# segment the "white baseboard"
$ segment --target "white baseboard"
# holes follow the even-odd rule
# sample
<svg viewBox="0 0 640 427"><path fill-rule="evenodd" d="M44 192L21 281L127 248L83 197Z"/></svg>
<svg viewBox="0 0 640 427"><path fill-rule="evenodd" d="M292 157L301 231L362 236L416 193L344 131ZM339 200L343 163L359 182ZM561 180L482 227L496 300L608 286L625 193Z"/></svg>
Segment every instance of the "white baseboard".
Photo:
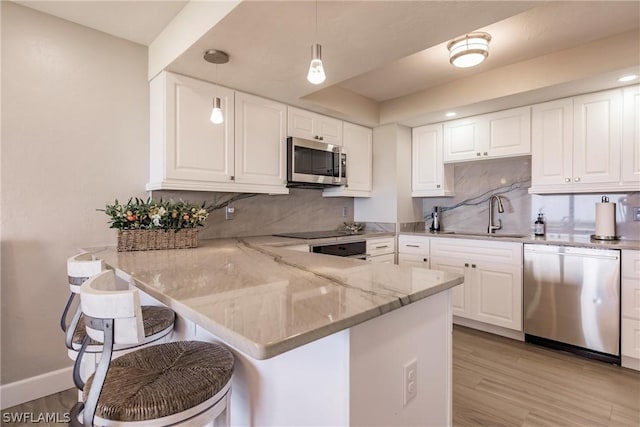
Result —
<svg viewBox="0 0 640 427"><path fill-rule="evenodd" d="M62 369L11 383L0 385L0 409L2 410L46 396L66 390L75 387L72 376L73 374L73 367L68 367Z"/></svg>
<svg viewBox="0 0 640 427"><path fill-rule="evenodd" d="M524 341L524 333L521 331L517 331L502 327L492 325L457 316L453 316L453 323L459 325L506 337L512 339L520 341Z"/></svg>

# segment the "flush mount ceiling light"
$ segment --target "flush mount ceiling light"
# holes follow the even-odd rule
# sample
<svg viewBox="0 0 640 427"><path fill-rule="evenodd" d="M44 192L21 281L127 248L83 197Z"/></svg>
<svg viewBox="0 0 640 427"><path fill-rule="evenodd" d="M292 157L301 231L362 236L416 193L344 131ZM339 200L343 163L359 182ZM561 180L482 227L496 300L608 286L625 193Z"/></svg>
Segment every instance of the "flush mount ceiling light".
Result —
<svg viewBox="0 0 640 427"><path fill-rule="evenodd" d="M454 117L458 114L455 112L448 112L444 115L447 117Z"/></svg>
<svg viewBox="0 0 640 427"><path fill-rule="evenodd" d="M211 63L216 64L216 78L217 76L217 64L226 64L229 60L229 55L222 51L212 49L208 50L204 53L204 60ZM210 121L214 124L220 124L224 122L224 119L221 107L221 99L218 97L213 97L213 106L212 111L210 117Z"/></svg>
<svg viewBox="0 0 640 427"><path fill-rule="evenodd" d="M307 77L308 81L313 84L320 84L325 81L326 77L324 70L321 55L322 57L322 47L317 41L317 0L316 0L315 5L315 37L316 41L311 47L311 60Z"/></svg>
<svg viewBox="0 0 640 427"><path fill-rule="evenodd" d="M491 37L488 33L480 32L470 33L452 40L448 43L447 47L450 53L450 63L455 66L461 68L465 68L472 67L481 63L488 57L488 45Z"/></svg>

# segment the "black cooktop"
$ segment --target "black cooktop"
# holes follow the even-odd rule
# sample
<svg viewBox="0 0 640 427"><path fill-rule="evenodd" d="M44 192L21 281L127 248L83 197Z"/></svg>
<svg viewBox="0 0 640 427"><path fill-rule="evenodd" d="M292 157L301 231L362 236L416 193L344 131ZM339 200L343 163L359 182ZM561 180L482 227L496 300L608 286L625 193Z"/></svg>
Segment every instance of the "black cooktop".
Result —
<svg viewBox="0 0 640 427"><path fill-rule="evenodd" d="M326 231L314 231L308 232L286 233L274 234L274 236L279 237L284 237L302 239L316 239L336 237L362 234L360 233L352 233L347 231L331 230Z"/></svg>

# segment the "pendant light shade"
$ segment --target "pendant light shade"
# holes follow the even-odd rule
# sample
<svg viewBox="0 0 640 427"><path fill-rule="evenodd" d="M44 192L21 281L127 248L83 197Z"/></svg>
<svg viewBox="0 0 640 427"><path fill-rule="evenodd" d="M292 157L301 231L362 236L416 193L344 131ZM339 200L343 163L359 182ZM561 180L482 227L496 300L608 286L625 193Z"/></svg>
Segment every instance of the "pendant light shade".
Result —
<svg viewBox="0 0 640 427"><path fill-rule="evenodd" d="M485 60L488 56L488 46L491 36L486 33L479 32L475 33L471 33L453 40L448 43L447 47L450 53L450 63L455 66L461 68L466 68L476 66Z"/></svg>
<svg viewBox="0 0 640 427"><path fill-rule="evenodd" d="M221 108L221 99L218 97L214 97L213 102L213 108L211 113L210 120L213 124L219 124L223 123L224 120Z"/></svg>
<svg viewBox="0 0 640 427"><path fill-rule="evenodd" d="M319 84L325 81L326 77L323 66L321 57L322 49L321 45L318 43L314 43L311 48L312 56L307 78L310 83L315 84Z"/></svg>

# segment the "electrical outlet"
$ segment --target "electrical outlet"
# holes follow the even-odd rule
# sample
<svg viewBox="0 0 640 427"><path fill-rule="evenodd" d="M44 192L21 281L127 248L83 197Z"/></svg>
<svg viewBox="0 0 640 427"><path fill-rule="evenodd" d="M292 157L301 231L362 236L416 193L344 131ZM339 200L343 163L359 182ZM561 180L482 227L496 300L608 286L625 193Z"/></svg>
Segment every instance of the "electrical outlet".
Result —
<svg viewBox="0 0 640 427"><path fill-rule="evenodd" d="M405 406L413 399L417 396L417 359L413 359L404 365L403 378L404 387L403 400L403 406Z"/></svg>
<svg viewBox="0 0 640 427"><path fill-rule="evenodd" d="M235 213L235 209L233 206L229 205L225 208L225 219L228 220L232 220L234 217Z"/></svg>
<svg viewBox="0 0 640 427"><path fill-rule="evenodd" d="M347 217L348 213L348 209L345 205L343 208L342 206L342 217Z"/></svg>
<svg viewBox="0 0 640 427"><path fill-rule="evenodd" d="M633 221L640 221L640 207L633 207Z"/></svg>

